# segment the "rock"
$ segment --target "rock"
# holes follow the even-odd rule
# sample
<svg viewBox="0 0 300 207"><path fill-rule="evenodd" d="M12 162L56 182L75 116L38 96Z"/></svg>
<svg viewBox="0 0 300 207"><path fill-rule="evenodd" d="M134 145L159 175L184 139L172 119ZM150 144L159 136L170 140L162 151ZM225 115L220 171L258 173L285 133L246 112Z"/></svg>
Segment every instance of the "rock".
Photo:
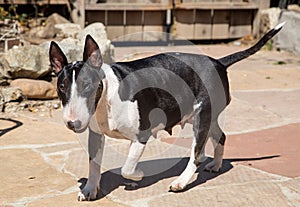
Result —
<svg viewBox="0 0 300 207"><path fill-rule="evenodd" d="M46 23L47 23L45 27L44 28L40 28L36 33L36 36L40 38L52 38L56 36L56 34L60 32L60 29L57 29L54 25L66 23L70 23L68 20L56 13L54 13L47 18Z"/></svg>
<svg viewBox="0 0 300 207"><path fill-rule="evenodd" d="M35 100L24 100L21 102L12 102L4 103L1 107L1 102L0 104L0 108L2 112L9 113L13 113L21 111L25 111L34 112L32 113L40 112L39 115L42 116L50 116L51 118L53 110L57 110L61 108L61 104L59 100L49 100L45 101Z"/></svg>
<svg viewBox="0 0 300 207"><path fill-rule="evenodd" d="M11 82L11 86L18 87L22 90L23 96L28 98L29 99L50 99L57 98L57 94L56 89L52 84L46 81L41 80L23 79L16 79Z"/></svg>
<svg viewBox="0 0 300 207"><path fill-rule="evenodd" d="M40 78L50 73L48 51L38 46L32 45L28 46L22 47L15 47L7 51L8 52L3 55L6 60L10 69L7 72L11 78L30 78L35 79Z"/></svg>
<svg viewBox="0 0 300 207"><path fill-rule="evenodd" d="M6 87L4 88L0 88L0 111L3 112L10 111L14 111L15 107L11 107L9 106L14 106L20 104L12 101L19 101L23 98L21 89L16 87Z"/></svg>
<svg viewBox="0 0 300 207"><path fill-rule="evenodd" d="M79 45L80 40L76 39L69 37L70 38L63 39L59 44L66 56L69 62L78 61L78 60L82 60L83 52L83 47L82 49Z"/></svg>
<svg viewBox="0 0 300 207"><path fill-rule="evenodd" d="M6 102L2 110L2 111L6 113L15 113L19 111L23 111L26 107L25 106L21 101L21 103L15 102L8 102L7 104Z"/></svg>
<svg viewBox="0 0 300 207"><path fill-rule="evenodd" d="M113 46L110 41L107 37L104 25L101 23L95 23L88 26L83 30L79 32L76 36L76 38L69 37L65 39L64 39L58 43L60 47L65 54L69 62L77 61L82 59L86 35L89 34L93 37L99 46L105 63L111 63L113 60ZM41 44L40 47L47 51L49 50L50 42L46 42L48 43Z"/></svg>
<svg viewBox="0 0 300 207"><path fill-rule="evenodd" d="M299 28L300 22L300 12L283 10L282 15L281 14L279 21L280 22L286 22L286 23L283 28L278 34L275 39L275 46L281 49L287 50L292 52L296 54L300 54L300 26Z"/></svg>
<svg viewBox="0 0 300 207"><path fill-rule="evenodd" d="M71 45L76 45L78 48L77 44L78 46L80 41L77 39L69 37L70 38L66 38L60 41L60 44Z"/></svg>
<svg viewBox="0 0 300 207"><path fill-rule="evenodd" d="M10 70L8 63L5 58L4 56L0 56L0 86L3 85L7 85L7 79L11 78L12 77L8 74L9 68Z"/></svg>
<svg viewBox="0 0 300 207"><path fill-rule="evenodd" d="M4 88L0 88L0 104L3 103L1 104L14 101L19 101L21 100L23 96L22 97L22 92L20 88L18 87L2 87Z"/></svg>
<svg viewBox="0 0 300 207"><path fill-rule="evenodd" d="M113 60L113 47L110 40L108 40L104 25L102 23L98 22L89 25L82 30L77 36L77 39L80 40L80 44L83 49L86 37L89 33L97 43L98 44L101 51L102 57L103 55L104 62L109 63L111 63Z"/></svg>
<svg viewBox="0 0 300 207"><path fill-rule="evenodd" d="M81 31L81 29L80 25L72 23L61 23L63 24L58 24L54 25L55 29L59 32L57 32L57 36L64 37L62 38L66 38L70 37L75 38L77 34Z"/></svg>
<svg viewBox="0 0 300 207"><path fill-rule="evenodd" d="M55 24L70 23L70 21L65 18L57 13L54 13L48 17L46 21L47 21L48 25L50 23L55 25Z"/></svg>
<svg viewBox="0 0 300 207"><path fill-rule="evenodd" d="M82 48L79 45L78 47L79 42L77 39L71 38L67 38L58 43L60 47L66 56L68 61L68 62L79 61L77 60L82 60L83 52ZM47 42L42 44L39 46L48 52L50 46L50 42Z"/></svg>
<svg viewBox="0 0 300 207"><path fill-rule="evenodd" d="M288 5L288 8L286 9L298 12L300 12L300 3L299 5L295 4Z"/></svg>
<svg viewBox="0 0 300 207"><path fill-rule="evenodd" d="M281 9L279 8L268 8L270 9L265 9L261 11L260 26L260 34L262 35L266 33L271 29L275 27L278 23L280 14L281 13Z"/></svg>
<svg viewBox="0 0 300 207"><path fill-rule="evenodd" d="M54 109L59 109L60 107L60 102L56 103L55 103L51 105L53 108Z"/></svg>

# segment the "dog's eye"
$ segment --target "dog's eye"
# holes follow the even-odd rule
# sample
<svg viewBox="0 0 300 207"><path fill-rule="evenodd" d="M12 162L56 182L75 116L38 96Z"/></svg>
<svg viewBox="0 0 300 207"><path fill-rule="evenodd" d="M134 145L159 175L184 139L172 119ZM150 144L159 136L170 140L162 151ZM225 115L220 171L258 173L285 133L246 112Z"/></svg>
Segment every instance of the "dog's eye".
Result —
<svg viewBox="0 0 300 207"><path fill-rule="evenodd" d="M91 88L91 84L84 84L83 86L84 90L90 90Z"/></svg>
<svg viewBox="0 0 300 207"><path fill-rule="evenodd" d="M60 84L59 86L59 90L63 92L64 92L65 88L64 84Z"/></svg>

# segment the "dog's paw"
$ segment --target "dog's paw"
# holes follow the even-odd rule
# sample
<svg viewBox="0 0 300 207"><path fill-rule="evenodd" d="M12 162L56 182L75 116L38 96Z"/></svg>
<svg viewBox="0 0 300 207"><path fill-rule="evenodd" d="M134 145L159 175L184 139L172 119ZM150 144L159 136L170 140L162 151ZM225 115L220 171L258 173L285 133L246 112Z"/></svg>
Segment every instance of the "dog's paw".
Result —
<svg viewBox="0 0 300 207"><path fill-rule="evenodd" d="M218 162L214 160L212 161L205 166L204 170L212 173L216 173L220 172L222 166L222 162Z"/></svg>
<svg viewBox="0 0 300 207"><path fill-rule="evenodd" d="M170 188L170 191L176 192L184 190L187 184L187 181L185 179L181 179L179 176L177 179L172 182L169 188Z"/></svg>
<svg viewBox="0 0 300 207"><path fill-rule="evenodd" d="M144 178L144 175L143 171L138 168L137 167L133 173L129 173L125 171L122 169L121 173L124 178L135 181L139 181L142 180L143 176Z"/></svg>
<svg viewBox="0 0 300 207"><path fill-rule="evenodd" d="M78 193L78 201L88 201L95 200L99 189L97 186L86 185L81 191L81 192Z"/></svg>

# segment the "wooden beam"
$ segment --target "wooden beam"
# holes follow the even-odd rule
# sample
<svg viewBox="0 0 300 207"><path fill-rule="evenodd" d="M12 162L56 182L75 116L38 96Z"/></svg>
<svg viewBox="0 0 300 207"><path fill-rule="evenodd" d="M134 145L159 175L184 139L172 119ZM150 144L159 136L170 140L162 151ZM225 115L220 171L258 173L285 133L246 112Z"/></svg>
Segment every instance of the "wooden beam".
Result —
<svg viewBox="0 0 300 207"><path fill-rule="evenodd" d="M33 0L14 0L13 3L14 4L36 4L40 5L55 4L68 4L68 0L37 0L39 1ZM10 1L0 0L0 4L10 5L11 3Z"/></svg>
<svg viewBox="0 0 300 207"><path fill-rule="evenodd" d="M127 11L142 10L146 11L149 10L156 10L154 11L160 10L164 10L171 9L172 7L172 5L166 4L150 4L134 3L136 4L128 3L124 4L110 3L102 3L94 4L90 3L85 5L85 9L88 11L97 10L129 10Z"/></svg>
<svg viewBox="0 0 300 207"><path fill-rule="evenodd" d="M257 4L252 3L238 2L200 2L194 3L196 2L193 2L189 3L184 3L178 4L177 3L176 8L181 9L201 9L206 10L211 9L218 10L222 10L231 9L229 10L238 9L238 10L245 9L256 9L258 8Z"/></svg>

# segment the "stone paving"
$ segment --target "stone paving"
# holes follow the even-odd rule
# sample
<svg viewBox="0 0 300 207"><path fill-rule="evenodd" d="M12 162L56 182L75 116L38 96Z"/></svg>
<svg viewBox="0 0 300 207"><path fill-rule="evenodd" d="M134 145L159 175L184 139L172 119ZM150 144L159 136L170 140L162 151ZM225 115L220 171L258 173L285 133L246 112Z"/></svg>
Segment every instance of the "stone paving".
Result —
<svg viewBox="0 0 300 207"><path fill-rule="evenodd" d="M219 173L209 173L203 171L204 163L195 175L192 181L184 192L174 193L168 191L169 184L182 172L188 160L192 138L191 126L187 125L182 131L175 127L172 137L162 133L159 139L150 139L139 165L144 171L146 176L141 182L133 182L123 179L120 175L120 168L125 160L129 145L128 141L108 138L106 141L102 171L101 192L95 202L77 202L77 192L85 185L88 167L88 158L85 148L84 135L76 135L67 129L62 122L60 110L53 112L51 117L47 111L33 112L21 112L17 114L0 114L0 206L28 206L32 207L49 206L131 206L137 207L144 206L150 207L161 206L224 206L283 207L287 206L300 207L300 163L299 159L300 151L300 57L285 53L261 51L254 56L233 66L229 71L229 75L231 82L232 102L220 119L221 124L228 135L225 151L223 170ZM241 48L223 45L219 46L201 46L201 50L216 56L233 52ZM141 48L117 48L116 53L119 60L126 54L141 50ZM195 47L179 46L167 49L190 52L195 52ZM205 150L209 157L212 153L212 147L209 142ZM146 48L153 51L165 51L165 48ZM283 65L275 64L279 61L286 61Z"/></svg>

